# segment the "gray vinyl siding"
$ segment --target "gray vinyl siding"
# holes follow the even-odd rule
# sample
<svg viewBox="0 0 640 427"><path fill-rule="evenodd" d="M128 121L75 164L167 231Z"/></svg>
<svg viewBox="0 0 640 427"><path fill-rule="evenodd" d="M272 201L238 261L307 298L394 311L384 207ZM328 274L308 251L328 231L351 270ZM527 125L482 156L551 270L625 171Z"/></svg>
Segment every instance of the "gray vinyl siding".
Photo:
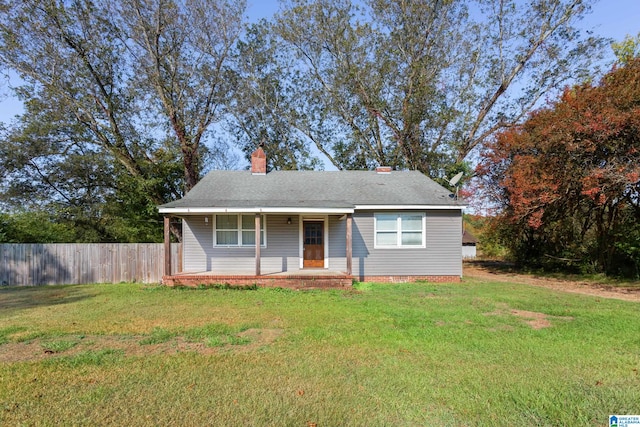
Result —
<svg viewBox="0 0 640 427"><path fill-rule="evenodd" d="M261 272L264 274L297 271L299 270L299 230L298 217L293 215L267 215L267 247L261 249ZM255 271L255 254L254 250L250 250L251 263L253 271ZM287 224L288 217L292 220L292 224Z"/></svg>
<svg viewBox="0 0 640 427"><path fill-rule="evenodd" d="M410 249L405 248L379 249L374 248L374 212L358 212L353 215L353 276L417 275L462 275L461 222L461 212L457 210L426 211L426 248ZM218 274L255 274L255 249L251 247L213 247L213 217L209 216L208 224L203 216L190 216L183 219L183 272L212 272ZM300 271L299 244L300 234L299 215L266 215L267 248L261 248L261 274ZM335 214L328 217L328 247L329 271L346 271L346 221ZM292 219L292 224L287 224L288 217Z"/></svg>
<svg viewBox="0 0 640 427"><path fill-rule="evenodd" d="M453 275L462 276L461 229L461 210L448 210L436 211L426 211L426 248L390 248L378 249L374 248L374 212L359 212L354 214L353 235L353 276L417 275Z"/></svg>
<svg viewBox="0 0 640 427"><path fill-rule="evenodd" d="M255 274L255 249L251 247L213 247L213 216L209 216L209 220L207 224L203 216L190 216L183 219L183 238L184 246L183 257L184 272L212 272L218 274ZM294 215L266 215L266 240L267 246L261 248L261 274L268 274L289 271L299 271L299 232L298 217ZM288 217L292 219L292 224L287 224Z"/></svg>
<svg viewBox="0 0 640 427"><path fill-rule="evenodd" d="M329 269L339 271L346 271L346 220L340 220L341 216L329 216L328 245Z"/></svg>
<svg viewBox="0 0 640 427"><path fill-rule="evenodd" d="M207 258L206 248L212 247L213 241L213 235L210 231L212 227L210 217L208 225L205 223L204 216L195 216L182 219L183 261L183 272L201 272L209 270L210 262Z"/></svg>

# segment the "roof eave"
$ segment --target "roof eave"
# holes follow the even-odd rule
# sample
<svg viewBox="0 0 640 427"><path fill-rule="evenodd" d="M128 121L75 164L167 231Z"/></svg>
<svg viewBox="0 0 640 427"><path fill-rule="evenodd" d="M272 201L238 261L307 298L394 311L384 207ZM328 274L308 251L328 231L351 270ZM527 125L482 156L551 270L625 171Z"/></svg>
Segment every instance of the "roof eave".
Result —
<svg viewBox="0 0 640 427"><path fill-rule="evenodd" d="M463 210L468 206L466 205L356 205L350 208L346 207L317 208L309 207L159 207L159 213L164 214L204 214L227 213L311 213L338 214L353 213L357 210L384 210L388 211L411 210Z"/></svg>
<svg viewBox="0 0 640 427"><path fill-rule="evenodd" d="M294 207L213 207L159 207L159 213L164 214L203 214L226 213L312 213L335 214L340 214L353 213L355 209L346 207L336 208L316 208Z"/></svg>
<svg viewBox="0 0 640 427"><path fill-rule="evenodd" d="M460 210L464 209L469 205L463 204L457 204L455 205L355 205L355 210Z"/></svg>

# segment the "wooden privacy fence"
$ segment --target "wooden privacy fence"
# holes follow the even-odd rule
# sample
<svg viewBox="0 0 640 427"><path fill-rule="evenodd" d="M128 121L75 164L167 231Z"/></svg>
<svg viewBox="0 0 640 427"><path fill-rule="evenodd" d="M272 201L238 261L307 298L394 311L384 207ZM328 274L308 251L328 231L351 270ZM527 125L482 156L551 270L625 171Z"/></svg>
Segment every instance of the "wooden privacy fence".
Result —
<svg viewBox="0 0 640 427"><path fill-rule="evenodd" d="M0 285L17 285L24 286L58 284L108 283L132 282L157 283L162 281L164 261L164 245L153 243L138 243L136 244L0 244ZM172 273L180 272L181 263L181 244L172 244Z"/></svg>

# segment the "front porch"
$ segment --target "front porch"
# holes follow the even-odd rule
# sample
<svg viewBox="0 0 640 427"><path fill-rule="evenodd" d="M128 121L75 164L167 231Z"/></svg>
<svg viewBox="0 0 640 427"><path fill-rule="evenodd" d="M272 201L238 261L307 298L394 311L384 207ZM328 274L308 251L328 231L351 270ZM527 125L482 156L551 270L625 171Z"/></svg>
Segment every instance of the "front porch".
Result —
<svg viewBox="0 0 640 427"><path fill-rule="evenodd" d="M183 270L177 274L172 268L170 259L165 258L165 272L162 283L171 286L226 285L243 286L280 287L296 289L329 288L346 288L352 286L352 213L342 210L326 212L323 208L322 212L244 213L198 213L191 215L182 215L183 239L187 248L183 253ZM165 254L170 250L169 216L165 216Z"/></svg>
<svg viewBox="0 0 640 427"><path fill-rule="evenodd" d="M302 270L294 272L284 272L260 275L234 274L217 274L213 272L181 273L163 277L163 284L170 286L188 286L195 287L201 285L218 285L247 286L256 285L260 287L276 287L300 290L305 289L347 289L352 287L353 277L349 274L335 271L319 270Z"/></svg>

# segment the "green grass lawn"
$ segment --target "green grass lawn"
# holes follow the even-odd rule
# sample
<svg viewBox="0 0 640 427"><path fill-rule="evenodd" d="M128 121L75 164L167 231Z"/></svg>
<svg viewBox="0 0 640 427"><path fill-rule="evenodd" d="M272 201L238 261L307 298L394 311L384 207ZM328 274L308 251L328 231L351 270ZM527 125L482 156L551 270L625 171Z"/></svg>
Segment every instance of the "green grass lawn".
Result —
<svg viewBox="0 0 640 427"><path fill-rule="evenodd" d="M523 285L466 280L461 284L360 284L352 291L323 291L176 289L135 284L59 286L35 288L3 288L0 296L0 425L147 425L358 426L606 426L609 414L640 414L640 304L560 293Z"/></svg>

